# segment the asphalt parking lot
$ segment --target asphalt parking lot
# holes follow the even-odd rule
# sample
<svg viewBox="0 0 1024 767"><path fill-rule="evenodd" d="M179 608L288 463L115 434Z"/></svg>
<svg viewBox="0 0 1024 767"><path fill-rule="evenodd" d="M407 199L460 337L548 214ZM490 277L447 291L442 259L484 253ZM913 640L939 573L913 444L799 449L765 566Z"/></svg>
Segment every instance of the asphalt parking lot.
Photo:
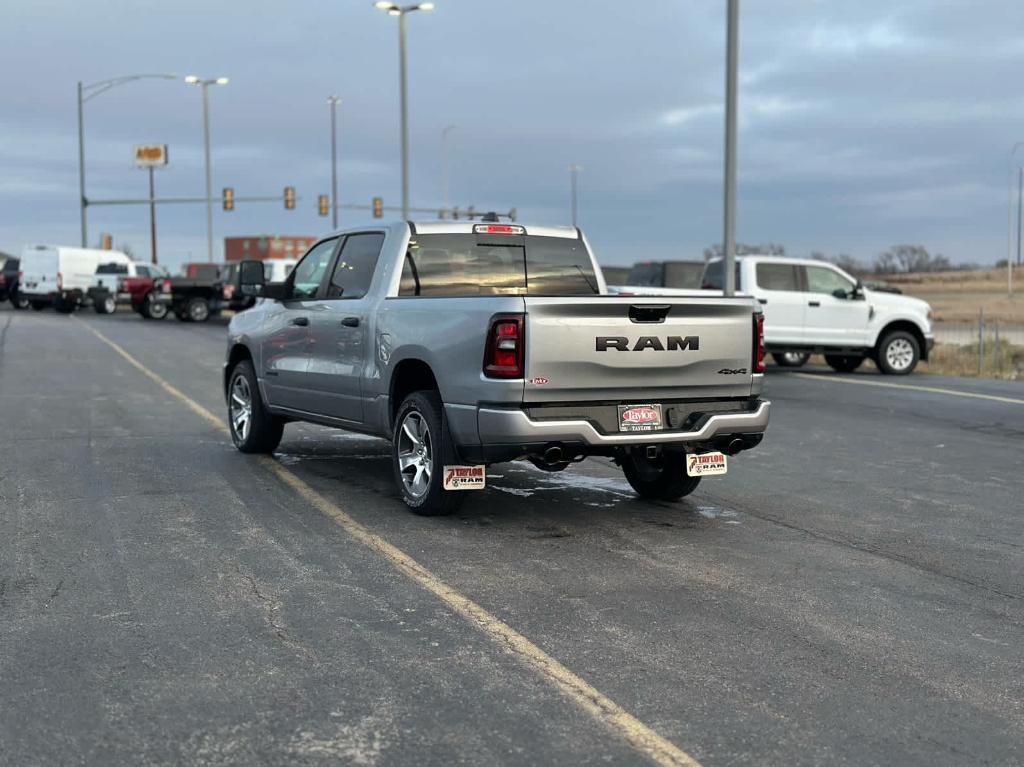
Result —
<svg viewBox="0 0 1024 767"><path fill-rule="evenodd" d="M522 463L496 466L487 489L451 518L416 518L396 499L384 442L316 427L290 425L274 461L301 485L284 481L264 460L238 453L202 410L223 414L220 380L226 323L146 322L135 316L14 312L3 306L0 324L0 764L637 764L653 758L516 651L337 523L309 494L317 494L415 561L453 593L473 602L699 764L1024 764L1024 385L942 378L771 372L766 394L774 403L771 428L763 446L733 460L728 477L706 480L692 497L673 505L638 501L615 466L595 460L550 476Z"/></svg>

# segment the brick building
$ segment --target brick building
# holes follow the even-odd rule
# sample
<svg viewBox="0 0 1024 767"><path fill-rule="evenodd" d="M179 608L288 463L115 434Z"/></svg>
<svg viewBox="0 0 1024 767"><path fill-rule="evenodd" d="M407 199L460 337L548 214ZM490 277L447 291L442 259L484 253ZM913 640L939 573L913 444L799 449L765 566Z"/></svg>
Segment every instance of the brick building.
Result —
<svg viewBox="0 0 1024 767"><path fill-rule="evenodd" d="M262 235L260 236L226 237L224 241L226 262L231 262L252 259L262 260L273 259L299 258L316 242L317 238L313 236L296 236Z"/></svg>

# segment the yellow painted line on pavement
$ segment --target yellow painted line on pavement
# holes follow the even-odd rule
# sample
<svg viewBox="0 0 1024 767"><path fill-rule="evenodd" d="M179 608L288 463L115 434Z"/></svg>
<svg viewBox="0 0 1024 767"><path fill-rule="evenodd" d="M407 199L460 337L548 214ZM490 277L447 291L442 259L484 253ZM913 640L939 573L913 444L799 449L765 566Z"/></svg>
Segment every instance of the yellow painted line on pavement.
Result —
<svg viewBox="0 0 1024 767"><path fill-rule="evenodd" d="M555 687L609 730L619 736L657 765L664 767L700 767L699 762L656 732L542 650L519 632L446 583L414 559L366 527L287 468L268 456L260 456L259 460L282 481L323 514L332 520L353 538L380 554L407 577L434 595L478 629ZM88 324L81 324L138 370L206 421L229 433L224 421L141 363L122 347Z"/></svg>
<svg viewBox="0 0 1024 767"><path fill-rule="evenodd" d="M1024 399L1019 399L1008 397L970 392L964 392L936 387L897 384L879 381L859 380L848 378L802 373L786 373L791 376L828 383L841 383L918 391L985 400L1024 405Z"/></svg>

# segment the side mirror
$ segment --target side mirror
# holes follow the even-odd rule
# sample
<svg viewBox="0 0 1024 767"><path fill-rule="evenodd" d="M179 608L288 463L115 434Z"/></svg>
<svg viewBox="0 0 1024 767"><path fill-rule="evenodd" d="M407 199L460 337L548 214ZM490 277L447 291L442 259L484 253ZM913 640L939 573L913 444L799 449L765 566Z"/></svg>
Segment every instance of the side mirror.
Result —
<svg viewBox="0 0 1024 767"><path fill-rule="evenodd" d="M846 299L855 297L856 293L856 288L852 291L848 292L842 288L838 288L832 291L833 296L838 299Z"/></svg>
<svg viewBox="0 0 1024 767"><path fill-rule="evenodd" d="M261 297L265 295L265 288L266 286L263 263L257 260L247 260L242 262L239 267L239 290L242 295L250 297Z"/></svg>

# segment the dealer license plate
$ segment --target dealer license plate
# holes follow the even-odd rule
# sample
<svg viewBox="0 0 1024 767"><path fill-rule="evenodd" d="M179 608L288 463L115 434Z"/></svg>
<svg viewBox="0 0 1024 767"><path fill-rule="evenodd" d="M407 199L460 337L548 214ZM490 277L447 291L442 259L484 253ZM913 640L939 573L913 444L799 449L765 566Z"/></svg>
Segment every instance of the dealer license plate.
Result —
<svg viewBox="0 0 1024 767"><path fill-rule="evenodd" d="M663 429L662 404L639 404L635 405L618 405L619 423L619 432L647 432Z"/></svg>

